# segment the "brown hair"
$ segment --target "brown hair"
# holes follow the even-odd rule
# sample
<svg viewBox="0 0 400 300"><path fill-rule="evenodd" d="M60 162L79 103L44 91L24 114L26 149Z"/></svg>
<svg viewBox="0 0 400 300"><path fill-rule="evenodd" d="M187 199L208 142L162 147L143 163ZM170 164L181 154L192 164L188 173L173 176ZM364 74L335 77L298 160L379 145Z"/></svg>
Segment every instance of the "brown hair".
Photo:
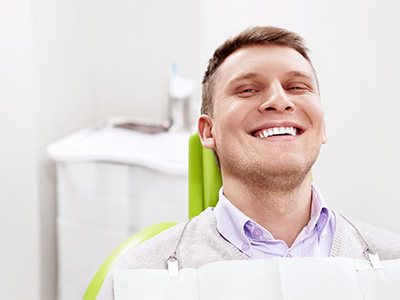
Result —
<svg viewBox="0 0 400 300"><path fill-rule="evenodd" d="M237 50L244 47L259 45L274 45L288 47L298 51L306 60L310 62L311 66L314 70L310 59L308 55L308 50L302 37L295 33L281 28L269 26L264 26L262 27L252 27L245 30L237 35L232 37L227 40L219 47L215 51L208 64L207 69L203 78L202 97L202 102L201 113L208 114L212 116L213 112L213 92L215 81L216 73L218 69L227 57Z"/></svg>

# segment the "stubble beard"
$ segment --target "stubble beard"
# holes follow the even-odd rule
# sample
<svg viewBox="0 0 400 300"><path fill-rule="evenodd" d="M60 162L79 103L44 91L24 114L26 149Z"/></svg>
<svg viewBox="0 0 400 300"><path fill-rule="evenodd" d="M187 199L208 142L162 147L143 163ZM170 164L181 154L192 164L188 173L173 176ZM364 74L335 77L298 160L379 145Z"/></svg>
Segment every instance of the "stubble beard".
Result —
<svg viewBox="0 0 400 300"><path fill-rule="evenodd" d="M219 158L221 166L227 173L240 180L241 183L250 190L255 190L283 193L289 192L299 187L309 173L317 158L320 150L315 151L311 154L305 157L300 161L291 160L290 162L275 162L271 164L256 160L253 160L251 157L238 155L235 151L227 150L229 151L219 151Z"/></svg>

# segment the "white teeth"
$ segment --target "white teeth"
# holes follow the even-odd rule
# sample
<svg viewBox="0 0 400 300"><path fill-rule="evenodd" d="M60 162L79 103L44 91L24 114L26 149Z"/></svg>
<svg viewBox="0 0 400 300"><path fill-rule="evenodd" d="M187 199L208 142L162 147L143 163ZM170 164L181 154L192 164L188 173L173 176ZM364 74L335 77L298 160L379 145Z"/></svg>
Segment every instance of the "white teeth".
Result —
<svg viewBox="0 0 400 300"><path fill-rule="evenodd" d="M265 129L259 132L258 135L259 138L266 138L270 136L282 134L289 134L292 136L296 136L297 134L297 129L293 127L272 127L274 128Z"/></svg>

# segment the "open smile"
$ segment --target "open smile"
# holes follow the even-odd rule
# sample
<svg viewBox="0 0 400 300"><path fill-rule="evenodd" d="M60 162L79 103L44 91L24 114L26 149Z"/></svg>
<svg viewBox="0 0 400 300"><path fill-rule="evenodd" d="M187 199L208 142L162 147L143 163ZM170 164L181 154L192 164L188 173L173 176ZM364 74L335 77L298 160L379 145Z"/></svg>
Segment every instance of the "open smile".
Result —
<svg viewBox="0 0 400 300"><path fill-rule="evenodd" d="M294 126L291 124L284 124L279 126L271 124L272 125L266 125L262 126L251 132L251 135L257 138L264 139L276 139L280 137L295 137L301 135L305 130L301 128L302 127L296 125Z"/></svg>

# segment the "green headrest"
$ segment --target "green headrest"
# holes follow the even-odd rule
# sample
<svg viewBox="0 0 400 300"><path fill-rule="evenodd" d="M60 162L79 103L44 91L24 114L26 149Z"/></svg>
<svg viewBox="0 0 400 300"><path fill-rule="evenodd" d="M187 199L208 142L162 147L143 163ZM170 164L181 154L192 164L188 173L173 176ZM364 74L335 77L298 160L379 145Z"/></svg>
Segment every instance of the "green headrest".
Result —
<svg viewBox="0 0 400 300"><path fill-rule="evenodd" d="M220 170L217 163L216 157L212 151L202 146L200 139L197 133L191 136L189 142L189 219L199 214L208 207L215 207L218 200L218 192L222 184L222 180Z"/></svg>

